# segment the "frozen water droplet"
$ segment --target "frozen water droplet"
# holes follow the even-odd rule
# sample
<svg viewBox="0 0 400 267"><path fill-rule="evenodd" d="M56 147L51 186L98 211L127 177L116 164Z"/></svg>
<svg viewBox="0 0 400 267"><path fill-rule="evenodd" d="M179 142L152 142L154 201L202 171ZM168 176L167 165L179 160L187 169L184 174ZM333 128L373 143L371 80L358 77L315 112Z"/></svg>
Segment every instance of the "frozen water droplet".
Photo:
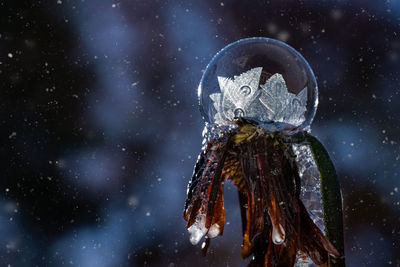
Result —
<svg viewBox="0 0 400 267"><path fill-rule="evenodd" d="M192 225L188 228L188 231L190 235L190 242L194 245L198 244L199 242L202 238L207 232L207 228L205 226L205 216L203 215Z"/></svg>
<svg viewBox="0 0 400 267"><path fill-rule="evenodd" d="M220 226L217 224L213 224L210 228L207 234L207 235L209 238L213 238L219 235L220 231Z"/></svg>
<svg viewBox="0 0 400 267"><path fill-rule="evenodd" d="M285 239L285 232L282 226L282 225L279 224L279 228L281 233L279 233L277 229L273 226L272 233L272 240L274 244L279 245L283 243Z"/></svg>
<svg viewBox="0 0 400 267"><path fill-rule="evenodd" d="M240 94L244 96L246 96L250 95L251 91L251 88L250 87L246 85L247 86L242 86L240 89Z"/></svg>
<svg viewBox="0 0 400 267"><path fill-rule="evenodd" d="M234 116L237 118L243 117L245 114L243 110L244 109L238 108L236 108L234 112Z"/></svg>

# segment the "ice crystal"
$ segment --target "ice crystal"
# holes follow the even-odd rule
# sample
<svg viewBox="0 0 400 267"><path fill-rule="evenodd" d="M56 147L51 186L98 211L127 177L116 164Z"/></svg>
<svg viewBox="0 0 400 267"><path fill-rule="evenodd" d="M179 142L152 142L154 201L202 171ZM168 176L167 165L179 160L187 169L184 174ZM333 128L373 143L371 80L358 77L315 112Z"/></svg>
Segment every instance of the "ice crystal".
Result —
<svg viewBox="0 0 400 267"><path fill-rule="evenodd" d="M244 116L264 122L272 121L275 122L283 122L298 126L305 120L304 114L306 110L307 92L305 87L298 95L289 92L284 79L282 75L278 73L274 74L267 80L265 84L259 85L263 68L257 67L232 78L218 76L218 82L222 93L215 93L210 95L216 112L214 118L217 125L227 125L231 123L234 117L240 117Z"/></svg>

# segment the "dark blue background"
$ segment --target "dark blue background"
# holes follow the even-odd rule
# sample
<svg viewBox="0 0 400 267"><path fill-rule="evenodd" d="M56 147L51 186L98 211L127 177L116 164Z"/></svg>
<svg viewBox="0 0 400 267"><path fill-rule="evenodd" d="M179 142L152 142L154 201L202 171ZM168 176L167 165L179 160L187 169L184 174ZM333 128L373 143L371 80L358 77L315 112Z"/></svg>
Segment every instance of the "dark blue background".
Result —
<svg viewBox="0 0 400 267"><path fill-rule="evenodd" d="M320 104L311 130L327 147L336 165L344 195L346 253L348 266L400 266L399 130L400 108L400 0L316 1L122 1L90 0L12 1L0 2L0 165L0 266L29 266L244 266L246 262L240 258L241 230L236 190L232 184L225 185L227 220L224 236L212 241L210 254L205 258L200 257L199 248L190 245L182 216L187 184L201 144L202 119L198 110L196 88L207 63L218 50L237 39L255 36L271 37L287 42L301 53L309 62L317 77L320 93Z"/></svg>

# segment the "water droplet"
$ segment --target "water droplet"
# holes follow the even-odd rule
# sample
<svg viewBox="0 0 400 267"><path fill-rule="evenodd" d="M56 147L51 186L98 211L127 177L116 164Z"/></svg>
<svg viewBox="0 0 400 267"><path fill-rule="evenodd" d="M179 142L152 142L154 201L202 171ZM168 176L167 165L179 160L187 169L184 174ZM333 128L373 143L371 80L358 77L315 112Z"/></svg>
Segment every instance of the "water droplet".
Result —
<svg viewBox="0 0 400 267"><path fill-rule="evenodd" d="M236 108L234 112L234 116L237 118L243 117L245 115L244 110L240 108Z"/></svg>
<svg viewBox="0 0 400 267"><path fill-rule="evenodd" d="M272 234L272 239L273 243L279 245L283 243L285 239L285 232L282 226L279 223L279 228L281 233L279 233L277 229L273 225Z"/></svg>
<svg viewBox="0 0 400 267"><path fill-rule="evenodd" d="M249 86L245 85L246 86L242 86L239 91L240 91L240 94L244 96L246 96L250 95L251 92L251 88Z"/></svg>
<svg viewBox="0 0 400 267"><path fill-rule="evenodd" d="M213 224L210 228L207 234L207 235L209 238L213 238L219 235L220 231L220 226L217 224Z"/></svg>

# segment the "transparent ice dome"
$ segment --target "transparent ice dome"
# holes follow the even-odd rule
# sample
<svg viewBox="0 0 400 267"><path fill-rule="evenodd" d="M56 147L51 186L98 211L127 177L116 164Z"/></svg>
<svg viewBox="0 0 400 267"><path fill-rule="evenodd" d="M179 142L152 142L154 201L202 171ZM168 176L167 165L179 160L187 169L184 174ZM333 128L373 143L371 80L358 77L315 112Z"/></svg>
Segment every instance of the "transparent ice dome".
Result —
<svg viewBox="0 0 400 267"><path fill-rule="evenodd" d="M254 119L262 123L281 122L293 125L305 130L309 128L315 114L318 102L318 91L315 77L308 63L295 49L280 41L267 38L258 37L239 40L227 46L217 53L208 65L201 80L198 90L201 112L206 122L221 126L233 124L234 117L244 117Z"/></svg>

